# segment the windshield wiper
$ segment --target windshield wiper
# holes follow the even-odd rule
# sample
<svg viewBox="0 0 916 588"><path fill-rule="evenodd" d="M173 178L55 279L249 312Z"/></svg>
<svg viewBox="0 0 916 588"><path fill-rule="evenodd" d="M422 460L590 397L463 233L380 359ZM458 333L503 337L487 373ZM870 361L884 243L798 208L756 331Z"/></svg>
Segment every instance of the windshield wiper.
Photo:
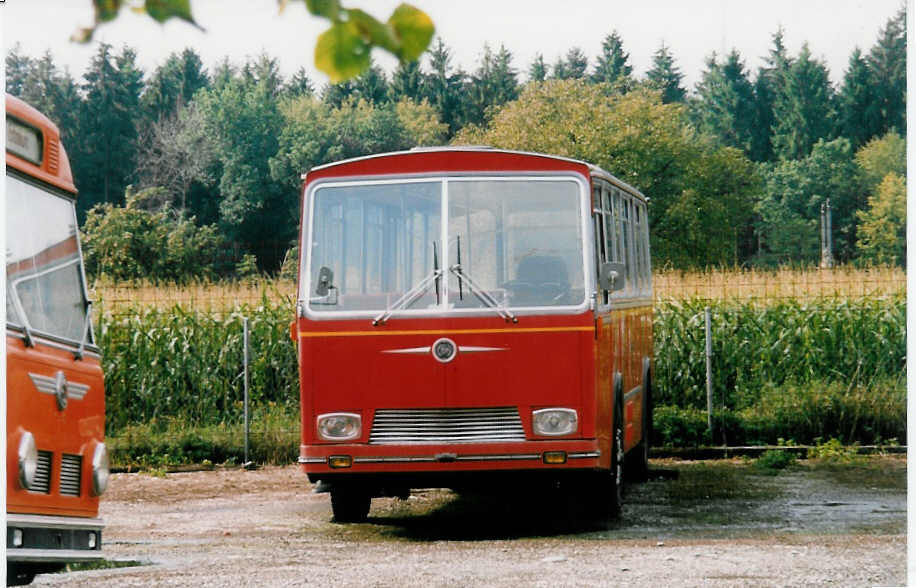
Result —
<svg viewBox="0 0 916 588"><path fill-rule="evenodd" d="M372 320L372 326L378 326L385 323L395 311L409 306L424 293L431 282L435 282L435 287L437 302L437 306L440 302L440 290L439 281L444 271L439 268L437 248L435 242L433 242L433 259L434 267L433 271L391 305L382 313Z"/></svg>
<svg viewBox="0 0 916 588"><path fill-rule="evenodd" d="M92 300L87 300L86 307L86 312L82 335L79 347L74 353L76 360L81 360L84 355L85 346L87 342L89 335L91 323Z"/></svg>
<svg viewBox="0 0 916 588"><path fill-rule="evenodd" d="M470 291L483 303L487 306L495 310L506 322L518 323L517 317L507 308L501 303L497 301L487 292L473 281L462 269L459 262L448 269L459 278L459 284L463 281L467 282Z"/></svg>

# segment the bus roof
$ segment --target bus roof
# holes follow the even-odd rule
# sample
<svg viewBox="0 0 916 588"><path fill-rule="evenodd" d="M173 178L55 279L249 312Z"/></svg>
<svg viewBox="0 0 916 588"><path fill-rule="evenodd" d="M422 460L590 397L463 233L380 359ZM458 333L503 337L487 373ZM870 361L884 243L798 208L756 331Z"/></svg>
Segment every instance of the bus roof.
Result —
<svg viewBox="0 0 916 588"><path fill-rule="evenodd" d="M7 121L6 152L6 165L28 175L75 195L77 191L73 181L72 172L66 152L60 140L60 133L58 127L42 113L19 98L6 93L6 117Z"/></svg>
<svg viewBox="0 0 916 588"><path fill-rule="evenodd" d="M316 166L301 176L303 180L310 182L316 179L338 176L368 176L394 173L393 161L398 161L398 173L416 173L479 171L575 171L583 175L601 178L642 199L648 200L639 190L597 166L583 161L565 157L532 152L499 149L487 146L442 146L438 147L419 147L410 150L369 155Z"/></svg>

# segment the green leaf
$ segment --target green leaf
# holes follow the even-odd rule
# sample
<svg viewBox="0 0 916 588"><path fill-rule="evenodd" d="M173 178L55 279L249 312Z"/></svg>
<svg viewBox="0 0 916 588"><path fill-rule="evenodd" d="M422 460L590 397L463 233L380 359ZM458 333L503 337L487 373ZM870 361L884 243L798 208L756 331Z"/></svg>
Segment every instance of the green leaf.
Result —
<svg viewBox="0 0 916 588"><path fill-rule="evenodd" d="M359 28L351 22L337 22L317 39L315 51L315 64L318 69L328 75L332 83L337 83L358 75L370 66L370 47L360 34Z"/></svg>
<svg viewBox="0 0 916 588"><path fill-rule="evenodd" d="M107 22L116 18L121 6L121 0L93 0L94 4L96 22Z"/></svg>
<svg viewBox="0 0 916 588"><path fill-rule="evenodd" d="M307 8L313 15L324 17L334 21L339 21L341 8L338 0L305 0Z"/></svg>
<svg viewBox="0 0 916 588"><path fill-rule="evenodd" d="M411 61L418 59L427 48L434 34L435 28L431 18L424 12L408 4L401 4L395 10L388 21L389 26L394 30L395 34L400 41L401 49L399 56L402 60Z"/></svg>
<svg viewBox="0 0 916 588"><path fill-rule="evenodd" d="M389 26L382 23L367 13L359 9L347 9L348 21L354 24L358 29L363 38L372 46L377 46L386 50L397 56L401 49L401 45L395 34L395 31Z"/></svg>
<svg viewBox="0 0 916 588"><path fill-rule="evenodd" d="M148 15L158 22L162 23L171 18L175 17L195 25L196 24L191 13L190 0L145 0L144 6Z"/></svg>

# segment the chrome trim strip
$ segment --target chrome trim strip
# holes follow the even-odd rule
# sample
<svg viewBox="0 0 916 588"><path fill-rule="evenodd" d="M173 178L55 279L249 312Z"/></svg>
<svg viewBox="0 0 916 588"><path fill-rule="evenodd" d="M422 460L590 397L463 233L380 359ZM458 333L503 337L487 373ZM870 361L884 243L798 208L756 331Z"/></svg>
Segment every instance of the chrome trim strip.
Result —
<svg viewBox="0 0 916 588"><path fill-rule="evenodd" d="M8 548L6 551L7 561L28 562L63 562L86 561L103 559L105 555L101 549L72 550L29 549L24 549Z"/></svg>
<svg viewBox="0 0 916 588"><path fill-rule="evenodd" d="M383 349L382 353L396 354L427 354L431 353L431 347L427 346L428 347L420 347L400 349L384 350Z"/></svg>
<svg viewBox="0 0 916 588"><path fill-rule="evenodd" d="M31 332L32 338L35 343L70 352L75 352L78 346L75 344L66 344L63 340L59 341L49 336L33 330ZM26 335L19 330L23 327L18 325L7 324L7 336L24 340ZM84 349L84 356L90 356L100 360L100 350L95 344L87 343Z"/></svg>
<svg viewBox="0 0 916 588"><path fill-rule="evenodd" d="M461 352L475 353L476 352L508 351L510 349L506 348L485 347L481 346L460 346L459 344L458 349Z"/></svg>
<svg viewBox="0 0 916 588"><path fill-rule="evenodd" d="M7 527L28 527L35 528L100 530L105 526L103 519L99 518L70 517L60 516L36 515L12 513L7 513Z"/></svg>
<svg viewBox="0 0 916 588"><path fill-rule="evenodd" d="M308 457L304 457L300 456L298 459L298 464L323 464L327 462L327 458Z"/></svg>
<svg viewBox="0 0 916 588"><path fill-rule="evenodd" d="M572 453L567 454L567 459L599 458L601 454L600 450L592 452L588 452Z"/></svg>

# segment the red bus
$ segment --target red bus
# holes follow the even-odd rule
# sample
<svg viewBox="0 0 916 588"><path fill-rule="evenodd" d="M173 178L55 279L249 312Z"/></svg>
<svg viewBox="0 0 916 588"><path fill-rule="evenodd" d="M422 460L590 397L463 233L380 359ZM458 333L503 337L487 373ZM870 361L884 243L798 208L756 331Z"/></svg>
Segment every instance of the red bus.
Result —
<svg viewBox="0 0 916 588"><path fill-rule="evenodd" d="M545 483L573 488L578 502L586 500L598 517L618 514L626 459L629 471L647 468L651 412L652 296L646 199L640 192L594 165L566 158L477 147L413 150L354 159L314 168L304 176L297 317L292 335L297 340L301 387L301 441L299 463L319 491L329 491L335 521L364 521L373 496L407 496L412 488L439 487L480 490Z"/></svg>
<svg viewBox="0 0 916 588"><path fill-rule="evenodd" d="M99 349L94 342L75 211L76 192L68 159L57 127L38 111L17 98L6 95L6 349L7 451L6 455L7 549L7 585L30 583L35 574L62 568L67 563L101 558L102 521L98 517L99 497L106 489L109 474L108 455L104 441L105 401Z"/></svg>

